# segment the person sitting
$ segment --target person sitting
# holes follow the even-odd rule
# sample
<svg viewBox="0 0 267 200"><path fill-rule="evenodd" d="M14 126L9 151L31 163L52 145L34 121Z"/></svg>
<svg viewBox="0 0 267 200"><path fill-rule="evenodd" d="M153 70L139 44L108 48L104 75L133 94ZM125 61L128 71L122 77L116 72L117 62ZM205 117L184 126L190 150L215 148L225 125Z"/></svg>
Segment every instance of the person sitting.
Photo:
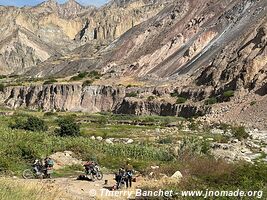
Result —
<svg viewBox="0 0 267 200"><path fill-rule="evenodd" d="M41 162L39 162L41 161L37 159L34 161L33 168L34 170L37 175L40 175L43 167Z"/></svg>
<svg viewBox="0 0 267 200"><path fill-rule="evenodd" d="M84 164L85 170L87 175L93 173L94 173L94 167L96 166L96 162L93 161L89 161Z"/></svg>

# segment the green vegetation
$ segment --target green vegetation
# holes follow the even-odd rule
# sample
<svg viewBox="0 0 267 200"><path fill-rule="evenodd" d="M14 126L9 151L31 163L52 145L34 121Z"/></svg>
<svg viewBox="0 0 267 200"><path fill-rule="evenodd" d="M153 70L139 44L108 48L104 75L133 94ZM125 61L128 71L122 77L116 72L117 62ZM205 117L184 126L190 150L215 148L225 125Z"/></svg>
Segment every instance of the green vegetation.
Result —
<svg viewBox="0 0 267 200"><path fill-rule="evenodd" d="M15 118L15 122L10 124L10 127L13 129L21 129L31 131L46 131L48 128L44 121L45 120L43 120L39 118L34 116L29 116L25 117L21 116L23 117L17 117Z"/></svg>
<svg viewBox="0 0 267 200"><path fill-rule="evenodd" d="M81 72L76 76L74 76L69 80L74 81L78 81L84 79L86 76L87 78L88 72Z"/></svg>
<svg viewBox="0 0 267 200"><path fill-rule="evenodd" d="M30 200L43 199L44 195L46 200L53 200L59 198L60 193L54 189L43 187L41 185L34 183L30 183L24 184L18 181L9 179L2 179L4 180L0 180L0 199L3 200Z"/></svg>
<svg viewBox="0 0 267 200"><path fill-rule="evenodd" d="M102 75L97 71L94 70L92 71L88 74L88 78L89 77L93 79L100 79Z"/></svg>
<svg viewBox="0 0 267 200"><path fill-rule="evenodd" d="M210 98L205 101L205 105L210 105L218 103L218 101L216 97L212 97Z"/></svg>
<svg viewBox="0 0 267 200"><path fill-rule="evenodd" d="M91 80L87 80L85 81L84 81L82 85L84 87L89 86L94 82Z"/></svg>
<svg viewBox="0 0 267 200"><path fill-rule="evenodd" d="M127 93L126 96L127 97L137 97L139 95L135 92L129 92L131 93Z"/></svg>
<svg viewBox="0 0 267 200"><path fill-rule="evenodd" d="M46 80L43 84L43 85L47 85L52 84L57 82L57 80L55 79L48 79L50 80Z"/></svg>
<svg viewBox="0 0 267 200"><path fill-rule="evenodd" d="M255 199L266 199L267 187L267 165L262 163L254 165L245 163L234 164L236 163L228 163L223 160L216 160L207 156L202 157L183 157L183 161L185 158L187 162L183 162L178 166L173 165L165 166L163 170L172 172L179 169L185 176L181 182L169 182L160 182L156 185L147 184L142 188L148 190L154 189L153 190L161 189L164 190L173 190L176 192L194 190L203 190L204 192L208 189L210 191L238 191L236 190L245 191L262 191L262 193L258 193L259 196L252 197L248 197L241 198L246 200ZM240 199L240 197L225 197L221 196L217 198L211 197L207 199L218 199L222 200L233 199ZM187 197L175 196L174 199L192 199L196 199L196 197Z"/></svg>
<svg viewBox="0 0 267 200"><path fill-rule="evenodd" d="M159 144L171 144L173 142L173 138L169 136L168 137L160 138L158 141Z"/></svg>
<svg viewBox="0 0 267 200"><path fill-rule="evenodd" d="M4 79L8 77L5 75L0 75L0 79Z"/></svg>
<svg viewBox="0 0 267 200"><path fill-rule="evenodd" d="M72 136L74 137L79 136L81 135L80 131L80 127L79 124L76 123L74 118L71 116L67 116L69 117L65 117L58 119L59 130L58 128L55 132L57 132L55 133L62 137L67 136Z"/></svg>
<svg viewBox="0 0 267 200"><path fill-rule="evenodd" d="M154 96L150 96L146 99L149 101L152 101L156 98Z"/></svg>
<svg viewBox="0 0 267 200"><path fill-rule="evenodd" d="M4 92L4 88L5 88L4 84L0 83L0 92Z"/></svg>
<svg viewBox="0 0 267 200"><path fill-rule="evenodd" d="M232 90L228 90L224 92L223 95L225 98L229 98L234 96L234 91Z"/></svg>
<svg viewBox="0 0 267 200"><path fill-rule="evenodd" d="M45 112L44 115L44 117L57 116L58 116L58 113L54 112Z"/></svg>
<svg viewBox="0 0 267 200"><path fill-rule="evenodd" d="M253 106L257 104L257 102L256 101L252 101L250 104L250 106Z"/></svg>
<svg viewBox="0 0 267 200"><path fill-rule="evenodd" d="M246 131L244 127L240 126L238 127L232 127L232 132L235 138L239 139L240 140L245 139L249 137L249 135Z"/></svg>
<svg viewBox="0 0 267 200"><path fill-rule="evenodd" d="M182 104L186 102L188 100L184 97L178 97L176 101L176 104Z"/></svg>
<svg viewBox="0 0 267 200"><path fill-rule="evenodd" d="M241 162L237 163L228 163L222 160L215 160L210 154L210 142L204 138L211 137L204 132L201 132L200 123L192 119L185 122L190 129L196 130L191 133L161 132L160 138L157 137L156 128L160 130L170 123L179 124L185 120L177 117L147 116L117 115L107 112L99 114L94 114L76 113L74 114L62 112L57 113L49 112L44 113L40 112L31 112L24 110L20 110L15 112L14 116L0 116L0 174L10 174L21 175L21 171L31 166L32 162L37 158L43 158L56 152L71 151L80 159L85 160L97 160L101 166L106 168L111 171L116 170L130 157L131 163L135 169L145 175L151 174L151 166L159 165L160 169L156 170L154 176L160 180L153 184L148 184L143 188L150 189L172 189L176 191L187 190L229 190L263 190L266 194L267 174L267 168L266 164L257 163L256 165L245 164ZM5 186L6 183L0 182L0 199L24 199L25 195L31 195L36 198L35 193L35 188L32 190L25 189L21 190L18 186L12 189L12 194L8 194L8 188L12 186ZM95 140L89 138L93 135L108 138L133 138L135 143L129 144L117 143L109 144ZM81 165L73 165L55 171L55 177L60 177L74 175L83 169ZM226 131L232 129L235 137L242 138L246 138L245 129L242 127L233 127L226 124L220 124L215 127L222 127ZM183 178L181 182L161 182L160 177L164 174L170 176L178 170L182 172ZM43 129L39 129L42 125L49 126L48 130ZM26 123L32 129L24 128ZM9 126L13 124L18 127ZM204 136L200 140L199 136ZM145 131L149 131L150 135Z"/></svg>
<svg viewBox="0 0 267 200"><path fill-rule="evenodd" d="M72 77L70 80L71 81L78 81L82 80L86 78L90 78L92 80L96 79L100 79L102 75L98 72L96 71L93 71L89 72L81 72L77 75Z"/></svg>

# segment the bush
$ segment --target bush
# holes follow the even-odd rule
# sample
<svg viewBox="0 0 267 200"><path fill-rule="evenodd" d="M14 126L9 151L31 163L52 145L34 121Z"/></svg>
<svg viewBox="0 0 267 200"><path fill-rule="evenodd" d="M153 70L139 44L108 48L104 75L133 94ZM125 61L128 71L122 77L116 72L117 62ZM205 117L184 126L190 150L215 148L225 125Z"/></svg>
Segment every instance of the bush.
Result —
<svg viewBox="0 0 267 200"><path fill-rule="evenodd" d="M252 101L250 104L250 106L253 106L258 103L256 101Z"/></svg>
<svg viewBox="0 0 267 200"><path fill-rule="evenodd" d="M84 81L82 86L84 87L89 86L94 82L91 80L87 80L85 81Z"/></svg>
<svg viewBox="0 0 267 200"><path fill-rule="evenodd" d="M154 96L150 96L146 99L149 101L152 101L156 98Z"/></svg>
<svg viewBox="0 0 267 200"><path fill-rule="evenodd" d="M158 141L159 144L171 144L173 142L173 138L169 136L168 137L162 138L161 137Z"/></svg>
<svg viewBox="0 0 267 200"><path fill-rule="evenodd" d="M100 79L101 75L98 71L93 70L93 71L90 72L88 76L95 79Z"/></svg>
<svg viewBox="0 0 267 200"><path fill-rule="evenodd" d="M0 83L0 92L4 92L5 86L4 85Z"/></svg>
<svg viewBox="0 0 267 200"><path fill-rule="evenodd" d="M48 128L44 121L45 120L43 120L39 118L34 116L30 116L29 118L28 116L27 122L25 126L26 131L27 130L34 131L46 131Z"/></svg>
<svg viewBox="0 0 267 200"><path fill-rule="evenodd" d="M224 92L223 95L224 97L229 98L234 96L234 91L232 90L228 90Z"/></svg>
<svg viewBox="0 0 267 200"><path fill-rule="evenodd" d="M205 101L205 105L209 105L216 104L218 102L216 97L212 97L210 98Z"/></svg>
<svg viewBox="0 0 267 200"><path fill-rule="evenodd" d="M126 96L127 97L137 97L139 95L135 92L129 92L131 93L127 93Z"/></svg>
<svg viewBox="0 0 267 200"><path fill-rule="evenodd" d="M65 117L58 120L59 129L56 130L56 134L57 134L62 137L67 136L79 136L81 135L80 128L79 124L76 123L73 117L69 116L70 117Z"/></svg>
<svg viewBox="0 0 267 200"><path fill-rule="evenodd" d="M47 85L52 84L57 82L58 81L54 79L50 79L46 81L42 84L45 85Z"/></svg>
<svg viewBox="0 0 267 200"><path fill-rule="evenodd" d="M8 77L5 75L0 75L0 79L4 79Z"/></svg>
<svg viewBox="0 0 267 200"><path fill-rule="evenodd" d="M58 113L54 112L45 112L44 115L46 117L54 116L58 116Z"/></svg>
<svg viewBox="0 0 267 200"><path fill-rule="evenodd" d="M234 127L232 128L232 132L235 138L239 139L239 140L248 138L249 136L249 135L246 131L244 127L240 126L241 127Z"/></svg>
<svg viewBox="0 0 267 200"><path fill-rule="evenodd" d="M176 104L181 104L186 102L188 100L186 98L182 97L178 97L176 101Z"/></svg>
<svg viewBox="0 0 267 200"><path fill-rule="evenodd" d="M178 97L179 94L175 91L175 92L170 93L170 96L173 97Z"/></svg>
<svg viewBox="0 0 267 200"><path fill-rule="evenodd" d="M77 76L73 76L70 80L71 81L78 81L83 79L87 77L88 76L88 72L80 72Z"/></svg>
<svg viewBox="0 0 267 200"><path fill-rule="evenodd" d="M37 117L33 116L28 116L26 119L22 117L17 118L15 119L15 123L10 125L11 128L14 129L21 129L31 131L47 131L48 128L44 121L44 120L41 119Z"/></svg>

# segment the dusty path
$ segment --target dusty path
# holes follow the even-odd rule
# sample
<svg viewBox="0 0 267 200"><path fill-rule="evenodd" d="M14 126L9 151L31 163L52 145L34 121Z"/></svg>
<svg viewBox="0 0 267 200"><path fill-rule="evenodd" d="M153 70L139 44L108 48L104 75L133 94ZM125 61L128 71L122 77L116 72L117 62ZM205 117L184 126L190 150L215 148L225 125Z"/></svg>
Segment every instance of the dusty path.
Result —
<svg viewBox="0 0 267 200"><path fill-rule="evenodd" d="M35 183L43 187L56 189L58 192L58 196L56 200L76 200L111 199L121 199L119 200L129 199L128 196L129 192L133 191L137 185L136 183L133 183L133 188L130 190L124 189L120 190L116 190L116 192L122 192L118 195L115 195L113 191L106 188L110 188L116 184L113 174L105 174L103 180L99 181L98 180L94 182L90 181L86 181L76 180L76 178L59 178L48 180L23 180L25 179L18 180L24 183ZM109 180L107 185L104 184L105 180Z"/></svg>

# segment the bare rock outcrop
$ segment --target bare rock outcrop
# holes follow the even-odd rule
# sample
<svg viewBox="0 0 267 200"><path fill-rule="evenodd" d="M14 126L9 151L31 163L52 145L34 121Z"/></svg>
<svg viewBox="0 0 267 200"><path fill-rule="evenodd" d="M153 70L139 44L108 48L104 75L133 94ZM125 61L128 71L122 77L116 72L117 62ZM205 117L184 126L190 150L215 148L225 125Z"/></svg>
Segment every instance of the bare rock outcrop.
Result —
<svg viewBox="0 0 267 200"><path fill-rule="evenodd" d="M31 109L41 109L45 111L78 111L94 113L99 112L112 112L120 114L151 115L174 116L188 117L204 115L210 108L200 105L198 106L190 104L183 104L179 105L174 103L169 103L161 101L151 101L138 98L130 98L126 96L129 89L123 87L101 86L89 86L83 87L78 84L57 84L55 85L44 85L28 86L6 87L3 92L0 92L0 102L6 106L16 109L16 108L25 107ZM150 91L155 91L155 88L151 88Z"/></svg>

